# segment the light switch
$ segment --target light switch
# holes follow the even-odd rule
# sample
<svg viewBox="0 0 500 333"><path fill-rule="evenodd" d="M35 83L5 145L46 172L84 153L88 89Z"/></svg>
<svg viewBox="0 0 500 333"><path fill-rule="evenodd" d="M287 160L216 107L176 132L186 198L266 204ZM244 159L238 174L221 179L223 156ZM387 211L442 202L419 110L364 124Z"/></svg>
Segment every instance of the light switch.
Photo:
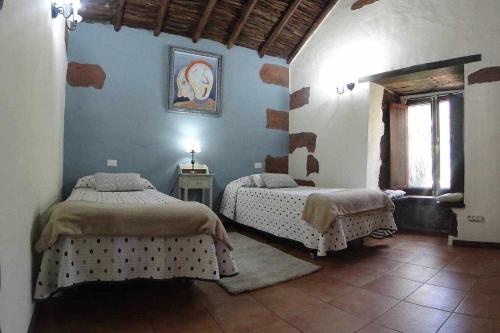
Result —
<svg viewBox="0 0 500 333"><path fill-rule="evenodd" d="M255 169L262 169L262 163L255 163Z"/></svg>
<svg viewBox="0 0 500 333"><path fill-rule="evenodd" d="M107 161L107 166L110 167L117 167L117 160L113 160L109 159Z"/></svg>

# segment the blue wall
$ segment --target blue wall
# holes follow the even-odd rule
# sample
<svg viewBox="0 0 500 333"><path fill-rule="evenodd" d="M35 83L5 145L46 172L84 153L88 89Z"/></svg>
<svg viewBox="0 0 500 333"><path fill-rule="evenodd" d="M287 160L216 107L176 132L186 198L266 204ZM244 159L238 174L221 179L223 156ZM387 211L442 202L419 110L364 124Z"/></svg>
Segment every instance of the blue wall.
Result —
<svg viewBox="0 0 500 333"><path fill-rule="evenodd" d="M160 191L168 193L177 179L177 163L191 160L183 147L183 140L189 137L199 138L202 151L196 158L198 162L206 163L215 175L215 198L219 197L226 184L235 178L257 172L254 168L254 162L263 162L267 154L286 155L288 151L288 133L266 128L266 108L288 109L289 93L287 88L264 84L259 77L259 71L263 63L285 64L284 60L270 57L259 58L255 51L238 47L228 50L223 44L206 40L194 44L187 38L164 34L157 38L149 31L126 28L117 33L112 25L90 24L80 24L75 32L69 34L69 61L101 65L107 76L103 89L67 87L66 98L64 156L64 191L67 196L79 177L100 171L115 172L138 172L151 181ZM184 47L223 55L222 92L222 116L216 117L167 112L168 46ZM118 168L106 168L106 159L118 159Z"/></svg>

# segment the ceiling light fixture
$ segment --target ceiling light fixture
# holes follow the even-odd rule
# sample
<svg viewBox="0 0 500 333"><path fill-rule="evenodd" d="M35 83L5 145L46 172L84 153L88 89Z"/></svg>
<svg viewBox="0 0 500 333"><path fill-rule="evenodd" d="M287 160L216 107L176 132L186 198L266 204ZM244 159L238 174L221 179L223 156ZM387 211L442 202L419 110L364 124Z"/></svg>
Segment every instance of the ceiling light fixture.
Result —
<svg viewBox="0 0 500 333"><path fill-rule="evenodd" d="M52 2L51 6L52 14L52 18L56 18L60 14L65 18L66 22L66 26L68 30L73 31L76 29L78 23L82 21L82 17L77 13L81 7L80 0L59 0Z"/></svg>

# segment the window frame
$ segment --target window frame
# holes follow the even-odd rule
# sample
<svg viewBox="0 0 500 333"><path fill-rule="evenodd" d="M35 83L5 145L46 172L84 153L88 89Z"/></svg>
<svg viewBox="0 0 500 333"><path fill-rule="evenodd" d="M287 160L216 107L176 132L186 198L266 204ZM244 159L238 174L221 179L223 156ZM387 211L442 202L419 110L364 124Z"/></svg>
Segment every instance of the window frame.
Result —
<svg viewBox="0 0 500 333"><path fill-rule="evenodd" d="M404 104L408 107L413 105L430 104L431 108L431 118L432 126L431 130L432 164L432 178L433 180L431 188L411 187L408 182L405 190L409 195L432 196L436 196L450 192L452 185L448 188L441 188L440 185L440 142L441 138L440 134L439 111L439 103L443 101L450 101L452 95L459 94L463 96L463 91L458 92L440 94L438 93L432 95L413 97L404 100ZM407 161L407 174L408 180L410 174L408 158ZM407 138L407 153L409 143ZM410 126L407 122L406 127ZM450 113L454 111L451 109Z"/></svg>

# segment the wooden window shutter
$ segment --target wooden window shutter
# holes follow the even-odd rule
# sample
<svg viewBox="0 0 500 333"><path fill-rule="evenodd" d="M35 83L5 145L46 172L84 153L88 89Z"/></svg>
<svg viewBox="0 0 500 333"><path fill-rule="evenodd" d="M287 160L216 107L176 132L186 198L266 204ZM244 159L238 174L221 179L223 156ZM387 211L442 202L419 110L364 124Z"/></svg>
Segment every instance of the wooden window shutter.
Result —
<svg viewBox="0 0 500 333"><path fill-rule="evenodd" d="M398 189L403 189L407 188L408 180L407 147L407 106L402 104L392 103L390 106L390 132L391 174L391 188Z"/></svg>
<svg viewBox="0 0 500 333"><path fill-rule="evenodd" d="M450 125L451 135L450 139L451 157L451 185L450 192L464 192L464 102L463 95L452 95L450 98Z"/></svg>

